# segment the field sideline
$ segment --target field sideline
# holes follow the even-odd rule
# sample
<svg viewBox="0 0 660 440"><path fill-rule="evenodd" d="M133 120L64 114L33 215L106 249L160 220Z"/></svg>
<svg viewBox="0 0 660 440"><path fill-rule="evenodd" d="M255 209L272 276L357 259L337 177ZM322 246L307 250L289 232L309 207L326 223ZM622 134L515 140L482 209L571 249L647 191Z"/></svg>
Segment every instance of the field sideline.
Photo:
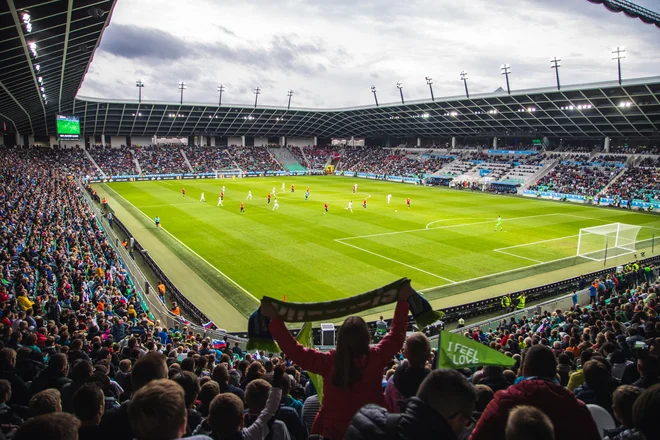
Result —
<svg viewBox="0 0 660 440"><path fill-rule="evenodd" d="M196 272L244 316L250 315L263 295L301 302L329 300L354 295L403 277L412 278L415 289L423 291L430 300L456 293L463 287L482 287L584 263L584 259L575 257L578 229L617 222L647 226L639 234L640 239L650 238L651 227L660 226L660 218L655 215L522 198L331 176L301 177L155 181L98 185L100 192L105 189L147 229ZM265 198L274 186L276 190L280 209L274 213ZM226 188L224 207L215 206L223 184ZM497 215L502 215L504 231L494 232ZM156 232L152 219L159 215L164 229ZM245 215L238 213L241 200L245 202ZM310 198L305 202L304 191L310 186ZM409 210L404 202L408 196L413 201ZM329 203L329 214L322 212L325 201ZM199 201L201 191L205 191L206 203ZM344 208L353 200L353 213ZM358 184L357 194L351 193L354 182ZM253 199L245 201L248 191L252 191ZM392 203L387 205L387 194L392 194ZM186 187L187 197L181 195L181 187ZM364 199L368 201L366 210L361 206ZM295 184L295 193L291 193L291 184ZM282 182L287 189L280 193Z"/></svg>

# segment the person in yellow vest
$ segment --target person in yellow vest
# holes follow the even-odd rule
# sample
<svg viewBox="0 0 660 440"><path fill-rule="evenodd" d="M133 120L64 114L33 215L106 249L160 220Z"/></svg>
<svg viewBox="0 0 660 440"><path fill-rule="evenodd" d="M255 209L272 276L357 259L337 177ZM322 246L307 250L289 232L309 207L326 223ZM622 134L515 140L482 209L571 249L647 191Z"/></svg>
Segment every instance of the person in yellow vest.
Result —
<svg viewBox="0 0 660 440"><path fill-rule="evenodd" d="M24 289L17 297L17 300L20 306L23 311L27 311L28 309L32 309L34 303L29 299Z"/></svg>
<svg viewBox="0 0 660 440"><path fill-rule="evenodd" d="M465 327L465 321L461 316L458 320L458 324L457 328L460 328Z"/></svg>
<svg viewBox="0 0 660 440"><path fill-rule="evenodd" d="M174 302L172 303L173 307L171 309L172 313L178 316L181 316L181 312L179 307L178 306L176 302Z"/></svg>
<svg viewBox="0 0 660 440"><path fill-rule="evenodd" d="M511 305L511 299L510 295L504 295L501 299L501 305L503 309L508 310Z"/></svg>
<svg viewBox="0 0 660 440"><path fill-rule="evenodd" d="M524 293L522 293L518 296L518 300L517 309L523 309L525 308L526 298Z"/></svg>

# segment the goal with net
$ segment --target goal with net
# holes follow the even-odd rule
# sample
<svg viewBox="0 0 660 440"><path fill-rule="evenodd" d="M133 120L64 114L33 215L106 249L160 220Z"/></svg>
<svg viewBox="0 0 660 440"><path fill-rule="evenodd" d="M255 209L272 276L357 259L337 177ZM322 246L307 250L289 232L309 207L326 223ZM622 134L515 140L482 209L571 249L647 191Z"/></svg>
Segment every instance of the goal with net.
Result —
<svg viewBox="0 0 660 440"><path fill-rule="evenodd" d="M605 225L580 229L578 239L577 256L597 261L602 261L606 258L615 257L633 253L637 251L638 239L638 235L642 227L623 223L614 223Z"/></svg>

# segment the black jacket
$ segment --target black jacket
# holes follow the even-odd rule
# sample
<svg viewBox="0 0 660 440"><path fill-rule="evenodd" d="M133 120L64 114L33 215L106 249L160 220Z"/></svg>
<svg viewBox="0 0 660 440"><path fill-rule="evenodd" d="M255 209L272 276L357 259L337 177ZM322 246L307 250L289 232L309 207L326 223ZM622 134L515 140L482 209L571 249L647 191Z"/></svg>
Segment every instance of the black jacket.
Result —
<svg viewBox="0 0 660 440"><path fill-rule="evenodd" d="M502 376L490 377L484 377L479 383L485 385L492 389L493 393L502 390L506 390L511 384L505 379L503 375Z"/></svg>
<svg viewBox="0 0 660 440"><path fill-rule="evenodd" d="M14 405L27 406L29 401L29 395L27 386L21 377L17 375L14 369L8 366L6 366L0 373L0 379L4 379L10 382L11 386L12 396L8 403Z"/></svg>
<svg viewBox="0 0 660 440"><path fill-rule="evenodd" d="M416 397L412 397L408 402L405 411L400 414L389 414L385 408L372 404L362 407L353 418L344 437L347 440L379 440L383 439L400 440L419 440L423 439L456 440L457 438L447 421L431 407Z"/></svg>
<svg viewBox="0 0 660 440"><path fill-rule="evenodd" d="M71 382L71 379L67 378L62 372L49 368L45 368L32 382L29 390L31 396L41 391L51 388L59 390L66 384Z"/></svg>

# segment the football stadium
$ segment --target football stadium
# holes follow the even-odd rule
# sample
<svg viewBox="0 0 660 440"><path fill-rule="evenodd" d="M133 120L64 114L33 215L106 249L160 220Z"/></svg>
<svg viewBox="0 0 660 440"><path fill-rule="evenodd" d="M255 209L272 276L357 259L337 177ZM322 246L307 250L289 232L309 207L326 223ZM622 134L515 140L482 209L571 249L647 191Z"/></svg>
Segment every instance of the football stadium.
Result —
<svg viewBox="0 0 660 440"><path fill-rule="evenodd" d="M654 418L660 406L660 102L660 14L654 1L582 0L549 3L475 0L470 9L451 3L294 2L223 5L199 2L100 0L9 0L0 3L0 216L2 276L0 288L0 436L16 439L368 439L383 438L512 439L660 439L660 426ZM476 37L495 24L491 38ZM559 36L544 37L565 23ZM289 30L271 28L285 22Z"/></svg>

